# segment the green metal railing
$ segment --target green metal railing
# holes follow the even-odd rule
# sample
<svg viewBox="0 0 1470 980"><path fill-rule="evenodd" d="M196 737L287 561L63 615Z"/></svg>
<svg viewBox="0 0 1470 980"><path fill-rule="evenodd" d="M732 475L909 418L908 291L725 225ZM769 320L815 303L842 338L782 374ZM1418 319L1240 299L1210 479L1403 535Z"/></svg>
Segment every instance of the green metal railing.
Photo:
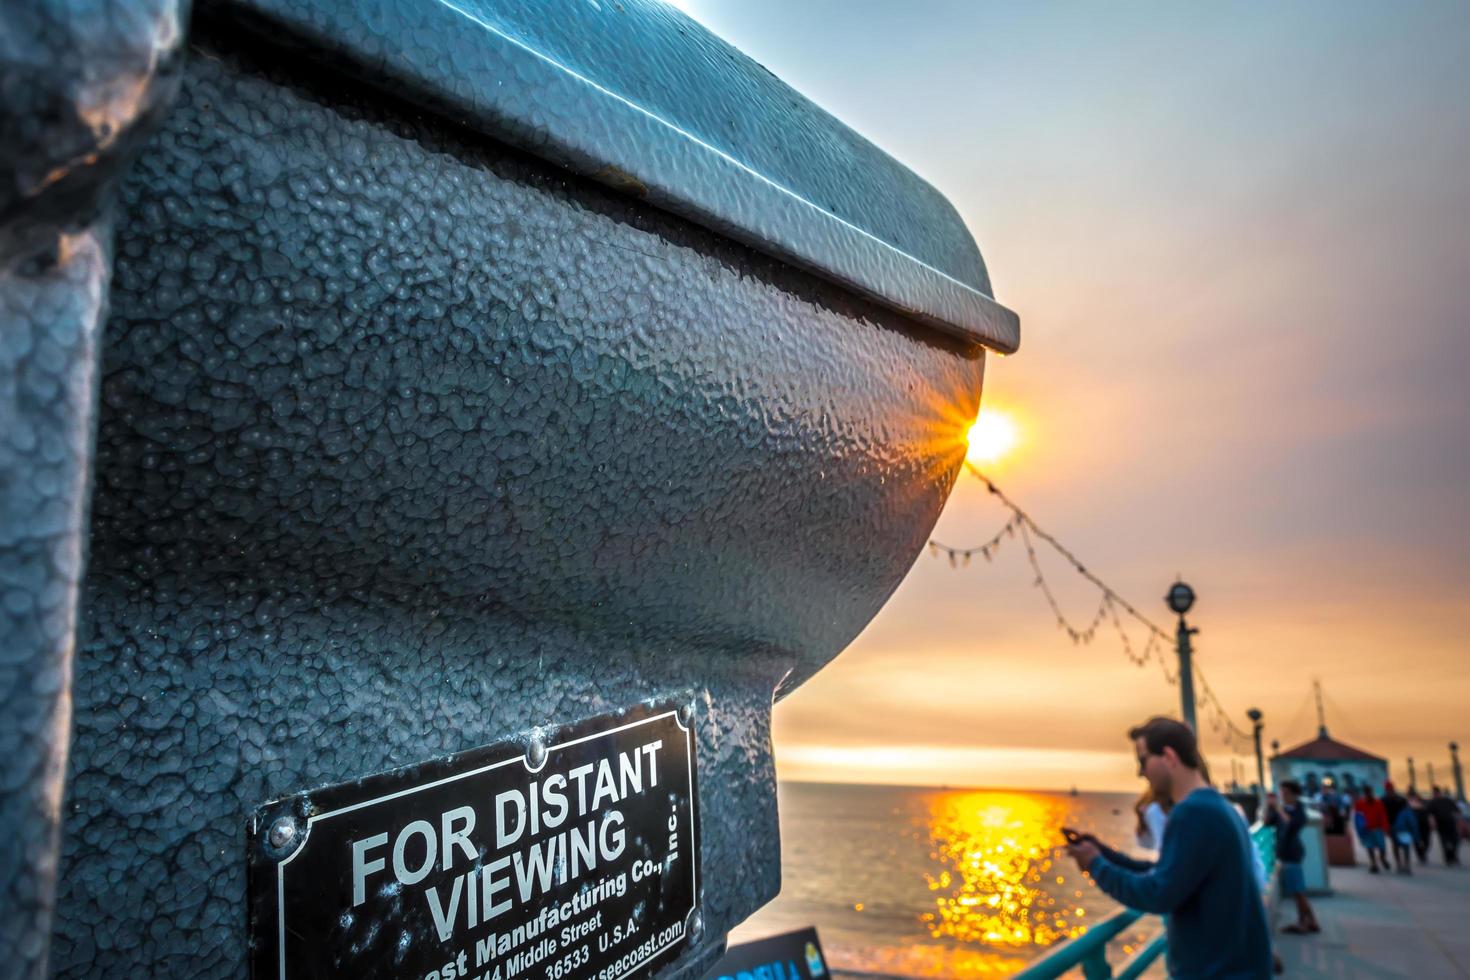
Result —
<svg viewBox="0 0 1470 980"><path fill-rule="evenodd" d="M1077 937L1062 943L1016 976L1014 980L1054 980L1079 967L1085 980L1134 980L1152 965L1165 950L1166 935L1161 931L1115 969L1108 961L1108 945L1146 914L1136 910L1123 908ZM1275 829L1258 824L1251 831L1252 844L1262 860L1266 874L1268 903L1274 900L1275 848Z"/></svg>
<svg viewBox="0 0 1470 980"><path fill-rule="evenodd" d="M1265 870L1265 878L1268 884L1272 881L1276 870L1276 832L1274 827L1269 827L1258 823L1251 830L1252 843L1263 862Z"/></svg>

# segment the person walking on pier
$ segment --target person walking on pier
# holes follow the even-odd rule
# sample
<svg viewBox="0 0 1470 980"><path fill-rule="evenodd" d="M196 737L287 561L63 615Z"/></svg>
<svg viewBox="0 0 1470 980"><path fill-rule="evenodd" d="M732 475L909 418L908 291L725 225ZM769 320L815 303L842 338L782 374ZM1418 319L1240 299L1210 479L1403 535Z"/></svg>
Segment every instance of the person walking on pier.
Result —
<svg viewBox="0 0 1470 980"><path fill-rule="evenodd" d="M1382 801L1375 798L1372 786L1362 787L1362 794L1354 804L1355 824L1359 832L1360 841L1370 857L1370 872L1376 874L1380 872L1380 865L1385 871L1388 867L1386 848L1386 835L1389 829L1388 818Z"/></svg>
<svg viewBox="0 0 1470 980"><path fill-rule="evenodd" d="M1270 935L1261 894L1253 869L1253 850L1248 832L1225 798L1207 783L1194 730L1173 719L1156 717L1130 731L1142 775L1157 798L1173 801L1156 864L1137 860L1102 844L1093 836L1067 831L1071 856L1106 894L1129 907L1166 916L1167 960L1170 976L1179 980L1255 980L1272 976Z"/></svg>
<svg viewBox="0 0 1470 980"><path fill-rule="evenodd" d="M1269 810L1262 821L1276 829L1276 852L1279 865L1279 886L1282 899L1295 901L1298 922L1284 927L1283 932L1296 935L1321 932L1312 907L1305 894L1306 888L1304 869L1305 848L1301 838L1302 829L1307 825L1306 809L1301 800L1302 786L1294 780L1284 780L1280 785L1281 798L1279 802L1268 796Z"/></svg>
<svg viewBox="0 0 1470 980"><path fill-rule="evenodd" d="M1407 798L1396 792L1393 782L1385 782L1382 803L1387 819L1389 840L1392 848L1395 870L1401 874L1412 874L1412 862L1411 847L1414 835L1405 831L1412 822L1412 813L1406 821L1403 816L1409 811Z"/></svg>
<svg viewBox="0 0 1470 980"><path fill-rule="evenodd" d="M1433 795L1427 805L1428 810L1440 839L1444 860L1447 866L1459 865L1458 850L1460 833L1459 826L1459 812L1454 800L1440 786L1434 786Z"/></svg>
<svg viewBox="0 0 1470 980"><path fill-rule="evenodd" d="M1406 805L1399 813L1392 826L1391 834L1393 841L1396 865L1398 864L1401 850L1403 859L1399 869L1404 874L1412 875L1413 855L1418 853L1422 865L1424 852L1421 848L1418 816L1412 805Z"/></svg>
<svg viewBox="0 0 1470 980"><path fill-rule="evenodd" d="M1408 797L1410 810L1414 816L1416 828L1415 850L1421 865L1427 864L1428 853L1431 845L1432 818L1428 810L1426 802L1416 791L1411 789Z"/></svg>

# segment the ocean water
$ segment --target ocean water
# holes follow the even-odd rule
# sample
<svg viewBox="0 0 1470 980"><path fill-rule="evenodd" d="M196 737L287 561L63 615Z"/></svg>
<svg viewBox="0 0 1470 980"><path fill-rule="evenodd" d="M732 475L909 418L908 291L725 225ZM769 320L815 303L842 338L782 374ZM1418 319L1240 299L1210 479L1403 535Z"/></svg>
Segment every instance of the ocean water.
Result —
<svg viewBox="0 0 1470 980"><path fill-rule="evenodd" d="M732 945L815 924L831 967L838 972L912 978L984 978L1010 976L1052 947L1119 908L1084 877L1062 850L1062 825L1091 831L1118 848L1136 853L1131 795L789 783L779 785L783 872L781 895L731 933ZM1110 961L1116 963L1159 930L1158 920L1148 916L1113 945Z"/></svg>

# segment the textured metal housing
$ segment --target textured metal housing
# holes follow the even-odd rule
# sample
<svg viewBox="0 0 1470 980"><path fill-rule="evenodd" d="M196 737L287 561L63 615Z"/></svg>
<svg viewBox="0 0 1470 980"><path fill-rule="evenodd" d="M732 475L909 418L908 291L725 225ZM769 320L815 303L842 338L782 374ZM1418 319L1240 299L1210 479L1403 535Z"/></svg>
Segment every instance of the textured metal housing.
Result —
<svg viewBox="0 0 1470 980"><path fill-rule="evenodd" d="M119 178L174 90L182 29L176 0L125 0L109 5L0 0L0 977L39 976L44 972L54 904L63 785L71 720L71 681L86 544L100 339L108 304L111 235L105 208Z"/></svg>
<svg viewBox="0 0 1470 980"><path fill-rule="evenodd" d="M13 250L0 291L5 509L0 514L5 645L0 938L21 952L2 969L24 975L56 976L243 976L244 820L259 802L670 694L696 691L705 938L669 975L694 977L720 953L725 933L778 891L779 851L769 724L772 701L830 661L876 613L916 557L952 486L979 398L984 350L844 287L625 192L508 145L416 89L401 99L344 78L335 62L292 57L238 30L237 12L213 7L195 22L179 97L116 190L115 239L98 211L133 145L123 143L92 194L6 212ZM155 84L167 83L169 10L137 5ZM57 839L68 708L75 714L59 859ZM135 125L157 119L146 98Z"/></svg>
<svg viewBox="0 0 1470 980"><path fill-rule="evenodd" d="M384 91L406 93L457 120L850 288L954 336L1008 353L1019 346L1018 317L994 301L986 267L963 221L946 199L918 176L664 0L214 0L210 3L271 35L307 40L311 58L327 59Z"/></svg>

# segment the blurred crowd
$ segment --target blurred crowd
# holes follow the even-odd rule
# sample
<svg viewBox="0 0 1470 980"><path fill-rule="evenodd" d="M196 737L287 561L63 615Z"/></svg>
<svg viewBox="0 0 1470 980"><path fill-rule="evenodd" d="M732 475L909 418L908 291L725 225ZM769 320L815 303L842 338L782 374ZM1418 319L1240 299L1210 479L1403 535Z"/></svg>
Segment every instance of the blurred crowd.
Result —
<svg viewBox="0 0 1470 980"><path fill-rule="evenodd" d="M1314 802L1323 815L1325 834L1345 836L1350 828L1369 858L1371 873L1391 870L1388 849L1392 848L1392 869L1402 874L1412 874L1415 856L1421 865L1429 862L1435 837L1438 839L1440 856L1446 866L1458 866L1460 843L1470 838L1470 804L1455 799L1445 787L1433 786L1427 798L1411 787L1407 794L1399 793L1392 782L1387 782L1379 796L1370 785L1343 791L1328 783Z"/></svg>

